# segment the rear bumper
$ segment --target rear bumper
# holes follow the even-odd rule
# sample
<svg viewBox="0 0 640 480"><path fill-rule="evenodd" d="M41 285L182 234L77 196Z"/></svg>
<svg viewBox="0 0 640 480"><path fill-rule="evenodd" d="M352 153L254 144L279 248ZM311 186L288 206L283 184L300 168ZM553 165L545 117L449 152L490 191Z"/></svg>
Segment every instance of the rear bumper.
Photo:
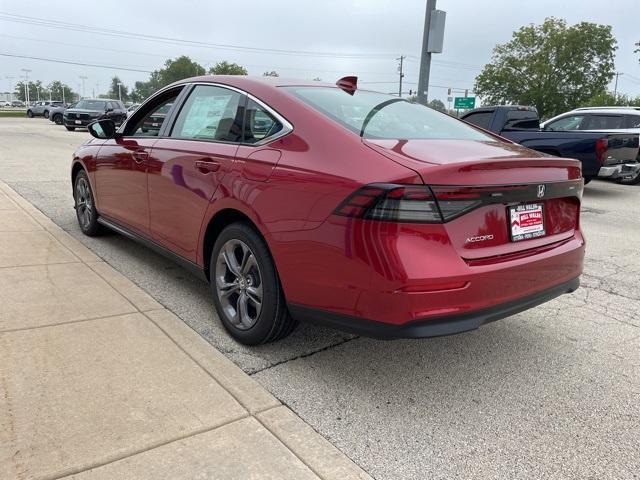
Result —
<svg viewBox="0 0 640 480"><path fill-rule="evenodd" d="M516 314L544 303L563 294L570 293L576 290L580 285L579 276L569 281L534 294L529 296L473 312L415 320L401 325L385 323L293 304L288 305L291 315L298 320L310 322L352 333L382 339L435 337L460 333L476 329L485 324Z"/></svg>
<svg viewBox="0 0 640 480"><path fill-rule="evenodd" d="M633 176L640 171L640 163L629 163L627 164L621 164L610 166L605 166L601 167L598 173L598 177L605 178L612 178L610 179L623 178L629 176Z"/></svg>

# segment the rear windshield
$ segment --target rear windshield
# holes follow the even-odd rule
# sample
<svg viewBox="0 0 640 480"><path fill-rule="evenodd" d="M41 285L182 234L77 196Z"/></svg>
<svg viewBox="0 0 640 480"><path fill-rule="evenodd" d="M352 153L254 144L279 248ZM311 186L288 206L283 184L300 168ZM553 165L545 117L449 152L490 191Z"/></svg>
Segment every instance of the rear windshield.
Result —
<svg viewBox="0 0 640 480"><path fill-rule="evenodd" d="M352 95L338 88L328 87L282 87L313 108L336 121L350 130L365 138L384 139L454 139L496 141L493 137L486 135L456 119L419 104L415 104L394 96L369 91L357 90Z"/></svg>
<svg viewBox="0 0 640 480"><path fill-rule="evenodd" d="M106 101L90 100L82 100L77 103L75 108L79 109L94 110L106 110Z"/></svg>

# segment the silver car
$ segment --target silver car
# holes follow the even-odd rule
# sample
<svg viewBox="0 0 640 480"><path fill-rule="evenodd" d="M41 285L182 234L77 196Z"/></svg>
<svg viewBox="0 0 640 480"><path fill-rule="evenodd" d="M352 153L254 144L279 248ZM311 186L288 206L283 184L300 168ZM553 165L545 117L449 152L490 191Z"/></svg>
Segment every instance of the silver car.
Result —
<svg viewBox="0 0 640 480"><path fill-rule="evenodd" d="M27 111L27 117L32 118L35 116L44 116L45 118L49 118L50 111L54 108L63 105L63 102L59 101L40 101L29 107Z"/></svg>

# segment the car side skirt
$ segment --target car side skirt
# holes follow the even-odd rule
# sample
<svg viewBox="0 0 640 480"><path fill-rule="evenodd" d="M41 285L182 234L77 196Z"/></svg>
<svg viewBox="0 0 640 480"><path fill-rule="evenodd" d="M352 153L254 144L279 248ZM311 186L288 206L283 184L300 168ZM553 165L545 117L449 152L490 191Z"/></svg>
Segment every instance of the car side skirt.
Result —
<svg viewBox="0 0 640 480"><path fill-rule="evenodd" d="M577 277L569 281L529 296L484 309L462 314L411 321L400 326L322 310L306 306L288 303L288 307L291 315L296 319L347 332L379 339L414 338L435 337L456 334L476 329L483 325L521 312L539 305L561 295L575 291L580 286L580 279Z"/></svg>
<svg viewBox="0 0 640 480"><path fill-rule="evenodd" d="M196 277L206 282L208 282L204 268L199 265L188 260L178 255L150 239L131 230L113 220L100 216L97 220L100 224L149 248L179 265Z"/></svg>

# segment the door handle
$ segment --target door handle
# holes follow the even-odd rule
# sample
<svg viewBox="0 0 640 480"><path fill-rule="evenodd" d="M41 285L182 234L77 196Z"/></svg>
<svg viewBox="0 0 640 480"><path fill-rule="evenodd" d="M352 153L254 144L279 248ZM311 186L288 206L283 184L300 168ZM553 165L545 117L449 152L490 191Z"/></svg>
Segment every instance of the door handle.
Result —
<svg viewBox="0 0 640 480"><path fill-rule="evenodd" d="M200 160L195 162L195 166L201 173L205 174L218 171L220 167L220 163L212 160Z"/></svg>
<svg viewBox="0 0 640 480"><path fill-rule="evenodd" d="M141 150L139 151L135 151L131 153L131 154L133 158L137 163L141 163L147 160L149 156L148 152L144 151L145 150Z"/></svg>

